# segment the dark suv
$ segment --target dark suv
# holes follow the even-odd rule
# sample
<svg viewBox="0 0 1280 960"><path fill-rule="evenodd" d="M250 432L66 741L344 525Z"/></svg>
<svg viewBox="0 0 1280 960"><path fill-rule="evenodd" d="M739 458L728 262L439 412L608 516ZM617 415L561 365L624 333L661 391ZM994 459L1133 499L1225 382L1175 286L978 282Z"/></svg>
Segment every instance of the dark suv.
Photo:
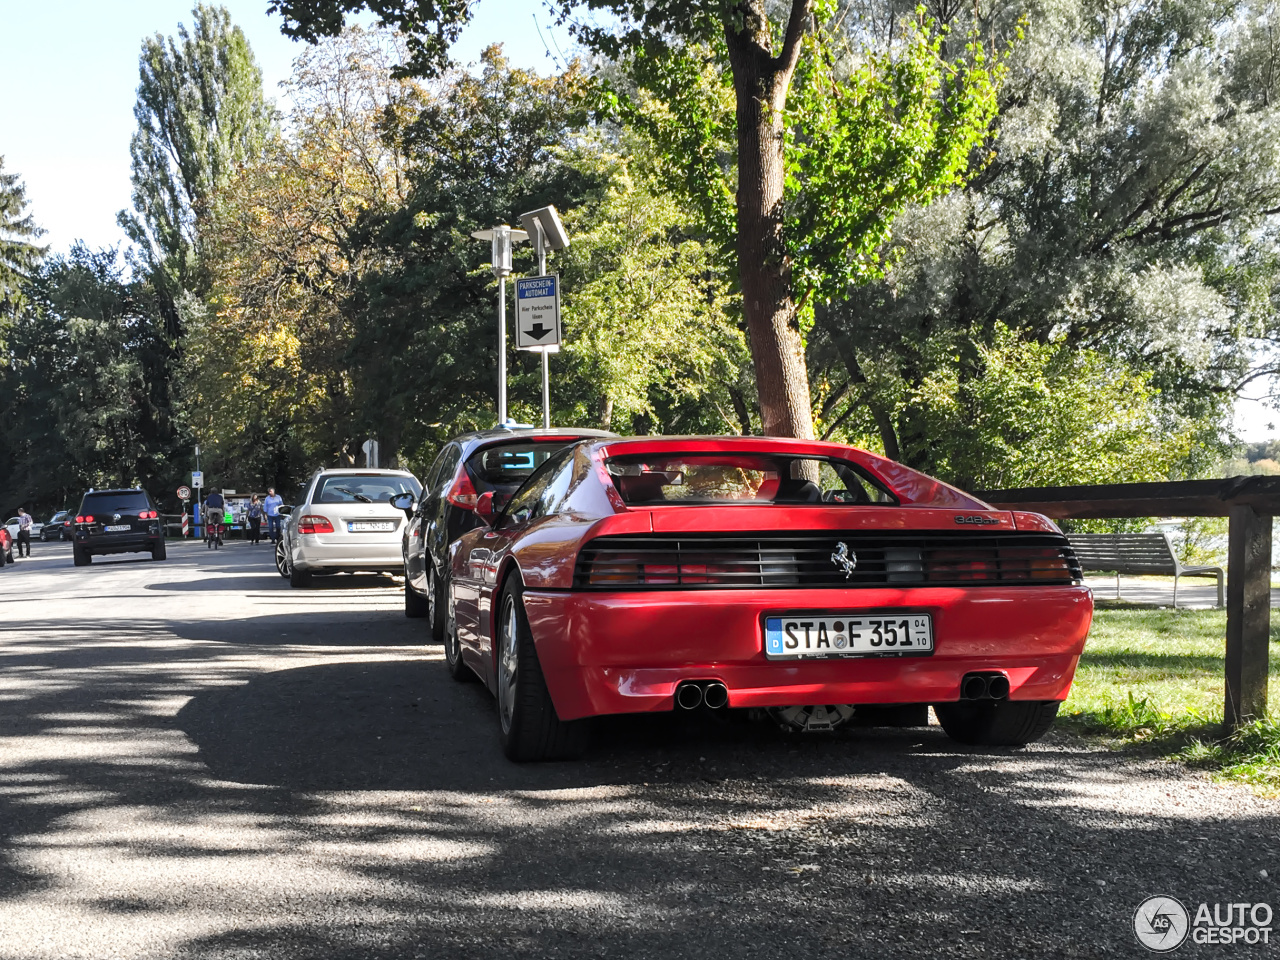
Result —
<svg viewBox="0 0 1280 960"><path fill-rule="evenodd" d="M404 528L402 543L405 566L405 616L428 618L431 640L441 642L444 634L449 544L481 523L473 511L480 495L493 490L498 507L519 488L532 472L558 450L581 439L611 437L616 434L593 429L502 427L463 435L447 443L426 475L420 503L406 494L391 501L407 510L409 521Z"/></svg>
<svg viewBox="0 0 1280 960"><path fill-rule="evenodd" d="M42 527L39 534L39 539L44 542L54 538L60 541L70 539L75 515L70 511L59 511L48 521Z"/></svg>
<svg viewBox="0 0 1280 960"><path fill-rule="evenodd" d="M140 489L119 489L115 490L92 490L86 493L74 518L73 558L76 566L88 565L93 555L133 552L150 552L154 560L166 560L166 547L162 524L156 506L146 492Z"/></svg>

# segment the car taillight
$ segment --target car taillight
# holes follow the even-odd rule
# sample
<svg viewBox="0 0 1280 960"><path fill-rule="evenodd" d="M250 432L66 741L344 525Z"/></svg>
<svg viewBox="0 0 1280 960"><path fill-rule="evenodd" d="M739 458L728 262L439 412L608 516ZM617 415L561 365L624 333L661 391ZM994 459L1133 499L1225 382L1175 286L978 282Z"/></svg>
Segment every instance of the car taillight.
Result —
<svg viewBox="0 0 1280 960"><path fill-rule="evenodd" d="M446 501L455 506L469 510L474 509L479 497L464 466L446 496Z"/></svg>
<svg viewBox="0 0 1280 960"><path fill-rule="evenodd" d="M86 515L82 516L76 516L76 523L91 523L94 521L94 517L91 515Z"/></svg>
<svg viewBox="0 0 1280 960"><path fill-rule="evenodd" d="M312 534L333 533L334 529L330 521L326 518L322 516L310 515L305 515L300 518L299 525L299 532L302 534Z"/></svg>

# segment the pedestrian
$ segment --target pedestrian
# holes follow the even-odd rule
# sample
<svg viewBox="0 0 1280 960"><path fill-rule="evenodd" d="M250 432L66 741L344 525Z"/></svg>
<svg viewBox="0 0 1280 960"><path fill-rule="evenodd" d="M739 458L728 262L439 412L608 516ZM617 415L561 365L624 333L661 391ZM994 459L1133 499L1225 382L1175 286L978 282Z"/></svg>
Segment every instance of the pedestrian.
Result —
<svg viewBox="0 0 1280 960"><path fill-rule="evenodd" d="M31 545L31 532L33 519L31 515L26 512L24 508L20 507L18 513L19 528L17 541L19 557L23 556L30 557Z"/></svg>
<svg viewBox="0 0 1280 960"><path fill-rule="evenodd" d="M263 515L263 508L258 496L253 494L247 510L247 519L250 530L250 544L255 545L260 544L261 523Z"/></svg>
<svg viewBox="0 0 1280 960"><path fill-rule="evenodd" d="M275 493L275 487L269 487L267 496L263 502L263 506L268 523L268 531L269 539L276 542L280 541L282 516L279 511L283 504L283 499Z"/></svg>

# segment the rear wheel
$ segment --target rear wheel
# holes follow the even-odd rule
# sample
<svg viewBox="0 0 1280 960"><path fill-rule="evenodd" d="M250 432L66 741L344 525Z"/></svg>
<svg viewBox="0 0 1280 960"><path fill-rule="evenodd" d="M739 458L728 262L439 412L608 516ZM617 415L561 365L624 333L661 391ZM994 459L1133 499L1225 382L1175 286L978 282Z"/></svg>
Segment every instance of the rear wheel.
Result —
<svg viewBox="0 0 1280 960"><path fill-rule="evenodd" d="M164 540L160 540L153 548L151 553L153 561L163 561L167 559L167 545Z"/></svg>
<svg viewBox="0 0 1280 960"><path fill-rule="evenodd" d="M513 575L503 590L499 608L497 655L497 690L501 740L506 757L515 761L534 761L577 758L586 749L590 733L589 720L561 721L558 717L546 686L522 602L523 584Z"/></svg>
<svg viewBox="0 0 1280 960"><path fill-rule="evenodd" d="M275 562L278 573L283 577L288 579L290 575L289 562L289 556L283 540L277 540L275 546Z"/></svg>
<svg viewBox="0 0 1280 960"><path fill-rule="evenodd" d="M91 564L91 556L88 551L78 546L73 546L73 562L75 566L85 566Z"/></svg>
<svg viewBox="0 0 1280 960"><path fill-rule="evenodd" d="M960 743L984 746L1021 746L1039 739L1049 730L1058 712L1059 701L988 701L934 704L934 710L943 729L950 738Z"/></svg>
<svg viewBox="0 0 1280 960"><path fill-rule="evenodd" d="M288 576L291 587L298 588L304 588L311 585L311 574L305 571L299 569L291 563Z"/></svg>

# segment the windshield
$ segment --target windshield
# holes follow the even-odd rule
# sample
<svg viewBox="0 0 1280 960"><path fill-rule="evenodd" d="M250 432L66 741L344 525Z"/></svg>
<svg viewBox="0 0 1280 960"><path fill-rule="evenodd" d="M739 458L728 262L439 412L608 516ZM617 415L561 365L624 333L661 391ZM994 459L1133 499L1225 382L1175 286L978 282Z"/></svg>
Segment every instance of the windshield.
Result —
<svg viewBox="0 0 1280 960"><path fill-rule="evenodd" d="M467 461L466 466L479 495L491 491L507 494L512 493L555 453L576 442L575 437L562 437L551 440L522 440L487 446L476 452Z"/></svg>
<svg viewBox="0 0 1280 960"><path fill-rule="evenodd" d="M417 497L421 495L421 487L417 480L411 476L353 474L349 475L330 475L322 479L312 502L324 504L341 503L387 503L392 496L408 492Z"/></svg>
<svg viewBox="0 0 1280 960"><path fill-rule="evenodd" d="M151 510L147 495L140 491L123 491L121 492L97 492L85 494L79 513L83 515L108 514L136 515L143 511Z"/></svg>
<svg viewBox="0 0 1280 960"><path fill-rule="evenodd" d="M896 503L895 497L863 471L847 461L757 454L667 454L656 456L622 456L607 461L607 469L622 499L627 504L671 503L676 504L743 503L760 504L863 504Z"/></svg>

